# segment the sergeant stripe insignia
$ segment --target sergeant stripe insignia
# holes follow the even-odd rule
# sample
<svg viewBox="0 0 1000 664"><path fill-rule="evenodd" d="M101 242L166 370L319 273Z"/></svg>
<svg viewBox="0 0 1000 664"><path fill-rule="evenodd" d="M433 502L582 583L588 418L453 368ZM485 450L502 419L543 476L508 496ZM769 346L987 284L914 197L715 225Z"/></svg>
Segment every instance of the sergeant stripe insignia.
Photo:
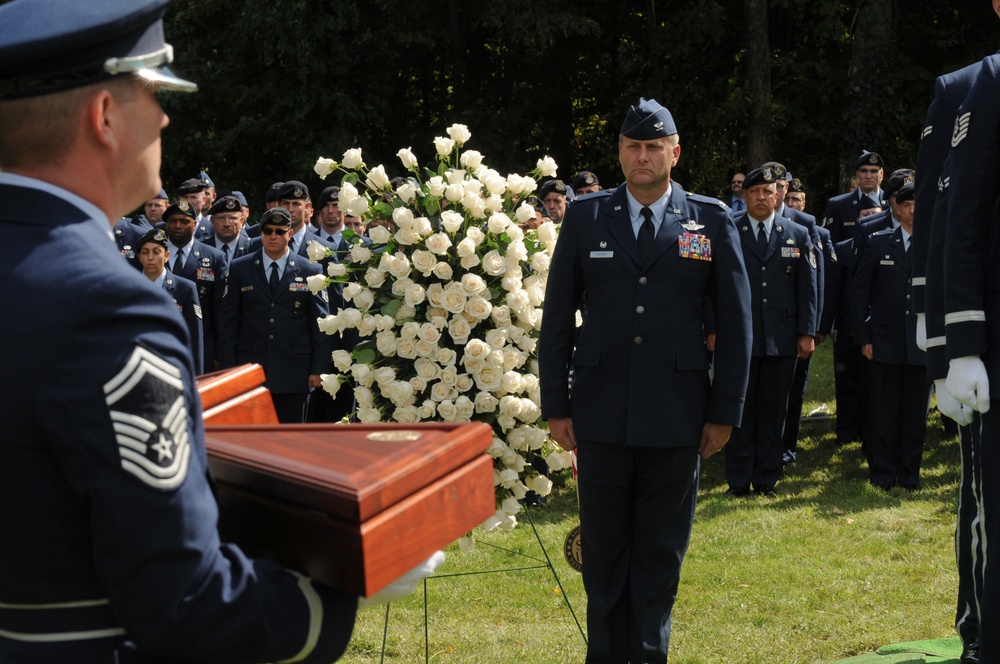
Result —
<svg viewBox="0 0 1000 664"><path fill-rule="evenodd" d="M950 184L950 177L939 178L938 187L939 193L944 193L948 188Z"/></svg>
<svg viewBox="0 0 1000 664"><path fill-rule="evenodd" d="M195 315L198 319L202 319L203 318L202 314L202 310L201 306L196 304L197 305L193 305L193 310Z"/></svg>
<svg viewBox="0 0 1000 664"><path fill-rule="evenodd" d="M933 132L933 125L927 125L923 130L921 134L921 140L925 139L928 136Z"/></svg>
<svg viewBox="0 0 1000 664"><path fill-rule="evenodd" d="M131 474L152 488L165 491L174 489L184 481L188 469L190 454L188 427L188 414L180 370L145 347L137 345L119 373L103 386L116 439L122 469Z"/></svg>
<svg viewBox="0 0 1000 664"><path fill-rule="evenodd" d="M971 116L971 112L968 112L956 118L953 135L951 143L952 147L955 147L964 140L968 133Z"/></svg>

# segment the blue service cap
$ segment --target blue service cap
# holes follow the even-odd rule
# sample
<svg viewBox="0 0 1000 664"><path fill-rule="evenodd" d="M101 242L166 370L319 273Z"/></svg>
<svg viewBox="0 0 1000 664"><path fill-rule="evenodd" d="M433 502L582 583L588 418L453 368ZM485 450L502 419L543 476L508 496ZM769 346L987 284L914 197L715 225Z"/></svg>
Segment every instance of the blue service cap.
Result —
<svg viewBox="0 0 1000 664"><path fill-rule="evenodd" d="M207 187L215 187L215 184L209 176L205 170L200 170L198 178L205 182Z"/></svg>
<svg viewBox="0 0 1000 664"><path fill-rule="evenodd" d="M857 170L866 165L872 165L880 168L884 168L884 162L881 156L877 153L863 150L860 156L855 160L855 169Z"/></svg>
<svg viewBox="0 0 1000 664"><path fill-rule="evenodd" d="M636 140L653 140L677 134L677 130L670 112L656 101L651 99L640 98L639 102L631 107L627 113L620 132L623 136Z"/></svg>
<svg viewBox="0 0 1000 664"><path fill-rule="evenodd" d="M244 195L239 191L233 190L230 195L236 198L240 203L242 207L249 207L248 203Z"/></svg>
<svg viewBox="0 0 1000 664"><path fill-rule="evenodd" d="M137 250L142 248L146 243L152 243L167 248L167 238L165 232L161 229L151 229L144 234L135 245Z"/></svg>
<svg viewBox="0 0 1000 664"><path fill-rule="evenodd" d="M783 164L775 161L768 161L761 165L760 169L765 169L770 168L774 174L775 181L786 181L790 180L787 170ZM746 182L744 182L744 187L746 186Z"/></svg>
<svg viewBox="0 0 1000 664"><path fill-rule="evenodd" d="M308 187L302 182L293 180L284 182L282 186L277 192L275 196L275 200L293 200L297 199L304 200L310 200Z"/></svg>
<svg viewBox="0 0 1000 664"><path fill-rule="evenodd" d="M291 225L291 213L283 207L277 207L266 210L260 218L259 226L269 225L283 227Z"/></svg>
<svg viewBox="0 0 1000 664"><path fill-rule="evenodd" d="M162 19L168 0L14 0L0 6L0 100L34 97L76 88L124 75L138 76L162 88L191 92L198 90L195 84L177 77L165 66L173 61L173 48L164 41Z"/></svg>
<svg viewBox="0 0 1000 664"><path fill-rule="evenodd" d="M234 196L230 196L220 197L211 207L208 212L210 216L219 213L242 212L242 207L239 200Z"/></svg>
<svg viewBox="0 0 1000 664"><path fill-rule="evenodd" d="M321 191L317 200L317 204L316 205L317 209L321 209L325 207L328 202L332 200L335 201L339 199L340 187L338 186L334 185L326 188Z"/></svg>
<svg viewBox="0 0 1000 664"><path fill-rule="evenodd" d="M162 218L164 221L168 221L171 216L180 215L187 216L193 220L197 219L193 208L187 200L181 200L169 206L163 213Z"/></svg>
<svg viewBox="0 0 1000 664"><path fill-rule="evenodd" d="M153 197L154 198L150 200L155 200L159 199L168 200L169 202L169 197L165 191L166 190L161 188L157 195Z"/></svg>

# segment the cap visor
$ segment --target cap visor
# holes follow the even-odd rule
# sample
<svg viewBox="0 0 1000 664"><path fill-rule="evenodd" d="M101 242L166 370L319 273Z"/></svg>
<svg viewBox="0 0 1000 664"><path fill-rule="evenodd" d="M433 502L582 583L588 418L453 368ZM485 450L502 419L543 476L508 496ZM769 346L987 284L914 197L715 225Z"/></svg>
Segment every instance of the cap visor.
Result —
<svg viewBox="0 0 1000 664"><path fill-rule="evenodd" d="M177 77L168 67L165 66L154 69L146 68L137 70L136 75L144 79L154 83L159 87L165 89L183 92L196 92L198 88L197 84Z"/></svg>

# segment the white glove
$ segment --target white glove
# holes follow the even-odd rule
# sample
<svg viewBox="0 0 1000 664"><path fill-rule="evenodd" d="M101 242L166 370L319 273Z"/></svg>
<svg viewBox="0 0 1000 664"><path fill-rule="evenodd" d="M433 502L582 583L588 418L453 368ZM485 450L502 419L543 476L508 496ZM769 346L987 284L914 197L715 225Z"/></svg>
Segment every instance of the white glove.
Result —
<svg viewBox="0 0 1000 664"><path fill-rule="evenodd" d="M945 379L938 379L934 381L934 387L937 398L937 408L943 415L948 417L955 421L961 426L965 426L972 423L973 416L973 412L971 408L956 400L948 391L945 384Z"/></svg>
<svg viewBox="0 0 1000 664"><path fill-rule="evenodd" d="M926 314L918 313L916 323L916 344L919 349L923 351L927 351Z"/></svg>
<svg viewBox="0 0 1000 664"><path fill-rule="evenodd" d="M981 359L977 356L967 356L949 360L949 370L945 385L946 389L955 399L976 411L983 413L987 412L990 406L989 381L986 369Z"/></svg>
<svg viewBox="0 0 1000 664"><path fill-rule="evenodd" d="M379 604L386 604L410 594L415 590L420 581L431 576L434 572L445 560L445 552L438 550L422 563L394 581L371 597L359 597L358 609Z"/></svg>

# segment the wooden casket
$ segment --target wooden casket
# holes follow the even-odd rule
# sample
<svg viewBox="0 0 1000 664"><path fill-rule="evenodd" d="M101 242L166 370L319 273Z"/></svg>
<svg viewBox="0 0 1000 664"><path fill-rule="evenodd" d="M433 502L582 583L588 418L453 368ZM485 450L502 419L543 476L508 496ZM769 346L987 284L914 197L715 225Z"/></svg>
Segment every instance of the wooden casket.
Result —
<svg viewBox="0 0 1000 664"><path fill-rule="evenodd" d="M409 425L263 424L236 424L218 412L206 421L206 442L211 470L216 480L220 510L219 531L224 541L236 542L249 555L274 561L328 585L360 595L370 596L487 519L495 512L492 459L486 452L492 441L492 428L482 423L425 423ZM224 399L242 410L247 401L230 395ZM247 381L250 374L242 367L232 380ZM203 398L205 413L220 405ZM216 382L216 394L221 394L218 374L208 377Z"/></svg>

